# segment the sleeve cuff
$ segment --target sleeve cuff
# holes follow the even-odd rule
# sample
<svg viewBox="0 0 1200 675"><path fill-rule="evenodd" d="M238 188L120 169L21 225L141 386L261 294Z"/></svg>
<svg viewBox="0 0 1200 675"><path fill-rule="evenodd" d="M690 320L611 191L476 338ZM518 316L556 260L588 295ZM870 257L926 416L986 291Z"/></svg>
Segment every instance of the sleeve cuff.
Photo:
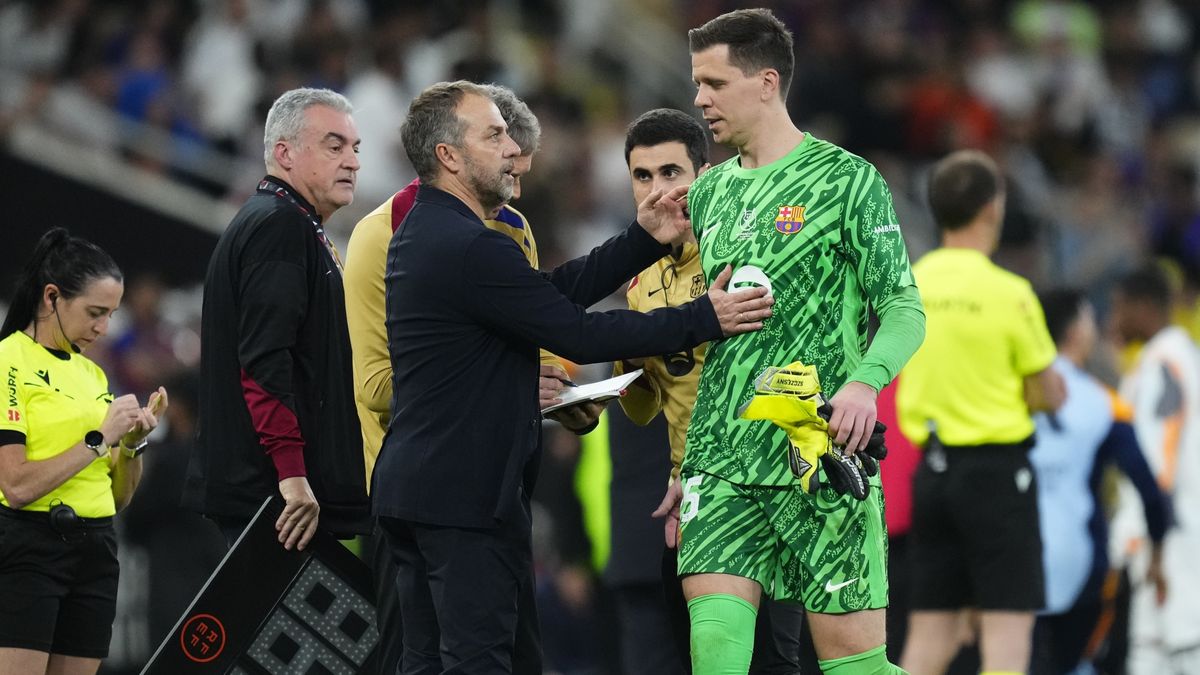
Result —
<svg viewBox="0 0 1200 675"><path fill-rule="evenodd" d="M640 251L645 251L648 256L653 256L655 260L670 252L671 248L669 245L659 243L653 236L651 236L635 219L626 230L632 244L637 247Z"/></svg>
<svg viewBox="0 0 1200 675"><path fill-rule="evenodd" d="M0 429L0 446L9 445L26 445L26 435L22 432L9 429Z"/></svg>
<svg viewBox="0 0 1200 675"><path fill-rule="evenodd" d="M280 481L289 478L306 476L305 466L302 447L291 447L278 449L270 453L270 457L275 467Z"/></svg>

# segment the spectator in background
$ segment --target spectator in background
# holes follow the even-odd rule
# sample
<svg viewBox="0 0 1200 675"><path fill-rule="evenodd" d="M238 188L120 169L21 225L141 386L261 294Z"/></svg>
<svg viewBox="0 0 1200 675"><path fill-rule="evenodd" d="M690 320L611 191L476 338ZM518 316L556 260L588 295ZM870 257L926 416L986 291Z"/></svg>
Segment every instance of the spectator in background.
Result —
<svg viewBox="0 0 1200 675"><path fill-rule="evenodd" d="M1200 360L1196 346L1183 328L1169 324L1173 293L1162 269L1149 265L1122 278L1114 295L1113 324L1125 342L1145 342L1135 363L1120 384L1120 395L1133 406L1133 424L1138 440L1160 487L1168 494L1176 521L1167 533L1162 554L1163 571L1169 591L1165 601L1149 574L1154 562L1152 547L1144 545L1149 532L1137 498L1128 484L1122 485L1120 507L1112 522L1114 563L1129 570L1132 591L1128 671L1133 675L1147 675L1170 672L1200 672L1200 566L1200 525L1195 517L1200 511Z"/></svg>
<svg viewBox="0 0 1200 675"><path fill-rule="evenodd" d="M254 106L264 79L255 59L255 42L250 19L249 0L218 0L208 4L204 15L191 31L181 67L181 80L188 93L195 98L198 127L216 147L232 153L238 152L243 130L253 123Z"/></svg>
<svg viewBox="0 0 1200 675"><path fill-rule="evenodd" d="M1109 569L1107 515L1101 500L1101 482L1106 469L1115 464L1134 484L1145 516L1151 549L1148 579L1161 603L1168 592L1162 570L1162 544L1168 523L1165 499L1140 449L1131 422L1131 408L1084 370L1099 336L1093 309L1080 290L1060 289L1042 294L1039 299L1059 354L1053 367L1065 380L1067 398L1055 414L1037 414L1037 442L1030 456L1036 474L1047 602L1036 622L1032 674L1051 675L1074 672L1083 664L1090 664L1108 638L1108 625L1100 616L1113 611L1117 571Z"/></svg>
<svg viewBox="0 0 1200 675"><path fill-rule="evenodd" d="M896 406L896 398L899 382L898 378L879 392L877 402L878 420L885 425L885 444L888 450L886 463L881 470L881 485L886 506L885 515L888 537L888 563L889 601L887 617L888 652L889 660L896 662L900 660L907 634L912 578L910 565L909 536L912 525L913 478L921 460L921 452L902 433Z"/></svg>
<svg viewBox="0 0 1200 675"><path fill-rule="evenodd" d="M193 453L184 492L184 504L214 519L231 547L265 498L280 493L286 504L276 524L282 546L303 549L319 527L343 535L369 531L360 427L355 413L350 344L347 330L341 261L321 226L335 211L353 201L359 140L347 99L329 90L297 89L280 95L268 114L264 132L266 175L220 238L208 267L203 306L200 412L197 447Z"/></svg>
<svg viewBox="0 0 1200 675"><path fill-rule="evenodd" d="M164 288L161 278L148 273L130 280L127 300L128 322L123 332L114 339L109 351L109 360L113 365L116 387L122 392L144 391L152 387L154 382L173 377L184 368L184 364L176 356L173 330L164 320L161 314L161 305Z"/></svg>
<svg viewBox="0 0 1200 675"><path fill-rule="evenodd" d="M396 119L397 111L406 110L411 99L403 78L403 64L400 46L390 35L376 43L372 50L371 67L351 79L346 90L347 98L354 102L356 109L355 117L362 135L370 144L360 157L361 167L358 191L362 198L380 202L398 186L410 179L413 174L404 157Z"/></svg>

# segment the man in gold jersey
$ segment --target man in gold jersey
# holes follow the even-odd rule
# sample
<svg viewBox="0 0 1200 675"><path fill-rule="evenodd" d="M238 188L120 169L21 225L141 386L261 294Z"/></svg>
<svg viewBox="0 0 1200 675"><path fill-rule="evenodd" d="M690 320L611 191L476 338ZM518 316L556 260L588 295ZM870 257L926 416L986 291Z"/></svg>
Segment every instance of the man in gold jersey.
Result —
<svg viewBox="0 0 1200 675"><path fill-rule="evenodd" d="M661 412L666 418L672 466L668 482L668 494L656 516L666 516L663 580L669 618L683 668L690 673L689 640L689 619L677 568L678 508L670 508L679 502L679 473L684 454L686 436L707 346L703 344L691 350L647 359L620 361L613 369L618 374L641 368L644 372L618 401L627 416L636 424L647 425ZM690 184L709 165L706 132L696 119L678 110L662 108L644 113L627 128L625 155L631 179L635 203L640 203L652 192ZM690 234L669 254L631 280L626 298L630 309L646 312L687 303L707 291L695 236ZM799 668L803 607L797 604L779 603L763 598L764 611L758 612L754 652L750 673L795 673Z"/></svg>
<svg viewBox="0 0 1200 675"><path fill-rule="evenodd" d="M361 425L368 486L391 417L392 368L387 346L384 283L388 243L414 203L420 181L415 180L358 222L348 244L344 279L357 411ZM402 651L398 640L390 639L401 634L395 584L395 568L377 530L372 538L370 559L374 570L377 608L381 623L380 635L385 638L377 656L379 673L394 673ZM540 142L540 125L530 109L509 89L496 85L486 86L508 127L508 132L523 152L514 164L514 200L520 196L520 176L529 171ZM541 673L540 641L532 586L523 594L513 673ZM513 239L535 270L539 264L536 241L524 215L505 204L484 225ZM555 397L568 377L557 357L542 350L541 407L559 402ZM582 434L594 426L601 409L597 404L587 403L561 410L556 419L575 432ZM526 470L527 494L532 492L537 470L535 458Z"/></svg>
<svg viewBox="0 0 1200 675"><path fill-rule="evenodd" d="M1044 600L1036 485L1028 456L1034 430L1031 412L1057 410L1065 395L1061 377L1051 368L1056 352L1037 298L1027 281L994 265L989 258L1000 239L1005 197L1002 175L993 161L978 151L959 151L937 163L930 178L929 201L942 235L942 245L912 266L923 297L927 319L925 341L901 373L897 402L902 432L925 452L913 484L913 523L910 538L913 610L901 667L923 675L943 673L959 645L946 637L955 634L961 610L970 606L980 611L982 673L1022 673L1028 668L1033 622Z"/></svg>

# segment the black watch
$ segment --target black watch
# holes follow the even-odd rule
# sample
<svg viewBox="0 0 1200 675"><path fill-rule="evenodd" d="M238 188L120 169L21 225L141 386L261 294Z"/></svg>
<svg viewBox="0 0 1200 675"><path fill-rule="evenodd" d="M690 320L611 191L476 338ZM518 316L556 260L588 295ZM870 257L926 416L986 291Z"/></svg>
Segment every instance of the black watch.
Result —
<svg viewBox="0 0 1200 675"><path fill-rule="evenodd" d="M109 450L102 433L97 430L87 431L84 437L84 444L99 457L105 456Z"/></svg>

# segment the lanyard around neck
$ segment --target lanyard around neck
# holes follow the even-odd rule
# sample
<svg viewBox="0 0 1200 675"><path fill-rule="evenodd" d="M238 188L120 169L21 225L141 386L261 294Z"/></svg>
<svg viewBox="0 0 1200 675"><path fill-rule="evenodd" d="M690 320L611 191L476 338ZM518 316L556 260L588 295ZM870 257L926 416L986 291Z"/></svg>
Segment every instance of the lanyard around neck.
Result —
<svg viewBox="0 0 1200 675"><path fill-rule="evenodd" d="M320 221L312 211L281 186L264 179L259 184L257 189L261 192L269 192L280 198L289 202L299 209L311 224L318 239L329 253L339 273L343 273L343 265L339 254L336 248L326 235Z"/></svg>

